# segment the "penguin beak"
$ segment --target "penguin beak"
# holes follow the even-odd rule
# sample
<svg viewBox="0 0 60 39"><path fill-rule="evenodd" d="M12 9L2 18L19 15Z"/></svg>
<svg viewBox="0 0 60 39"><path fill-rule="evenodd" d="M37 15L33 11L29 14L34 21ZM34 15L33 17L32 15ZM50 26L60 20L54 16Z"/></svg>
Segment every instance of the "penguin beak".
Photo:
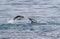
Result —
<svg viewBox="0 0 60 39"><path fill-rule="evenodd" d="M24 16L21 17L24 18Z"/></svg>

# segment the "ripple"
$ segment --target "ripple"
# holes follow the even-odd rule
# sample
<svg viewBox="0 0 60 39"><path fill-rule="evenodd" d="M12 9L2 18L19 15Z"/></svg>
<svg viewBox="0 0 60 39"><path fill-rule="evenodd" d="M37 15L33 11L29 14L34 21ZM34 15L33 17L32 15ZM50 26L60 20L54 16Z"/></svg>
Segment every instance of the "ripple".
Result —
<svg viewBox="0 0 60 39"><path fill-rule="evenodd" d="M60 8L57 6L53 6L51 7L47 7L50 8Z"/></svg>

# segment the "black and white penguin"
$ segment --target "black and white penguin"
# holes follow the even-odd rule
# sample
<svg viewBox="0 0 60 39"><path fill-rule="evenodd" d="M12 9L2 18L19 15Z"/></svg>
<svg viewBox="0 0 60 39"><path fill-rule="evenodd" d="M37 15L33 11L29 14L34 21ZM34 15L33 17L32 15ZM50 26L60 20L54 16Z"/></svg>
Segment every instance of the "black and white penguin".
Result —
<svg viewBox="0 0 60 39"><path fill-rule="evenodd" d="M25 17L23 16L17 15L19 16L14 17L13 20L20 20Z"/></svg>
<svg viewBox="0 0 60 39"><path fill-rule="evenodd" d="M31 22L31 24L36 23L38 22L34 19L30 18L28 18Z"/></svg>

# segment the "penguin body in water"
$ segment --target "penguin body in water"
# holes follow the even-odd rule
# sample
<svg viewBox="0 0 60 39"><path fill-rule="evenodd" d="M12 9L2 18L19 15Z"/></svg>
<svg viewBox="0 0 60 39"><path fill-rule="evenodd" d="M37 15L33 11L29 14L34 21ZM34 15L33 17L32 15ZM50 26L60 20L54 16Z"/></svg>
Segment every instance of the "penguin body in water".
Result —
<svg viewBox="0 0 60 39"><path fill-rule="evenodd" d="M7 23L9 23L13 24L18 22L24 18L24 16L19 15L15 17L8 20Z"/></svg>
<svg viewBox="0 0 60 39"><path fill-rule="evenodd" d="M19 15L15 17L8 22L9 23L17 23L15 22L24 23L30 23L33 24L38 22L34 19L32 18L27 18L23 16Z"/></svg>
<svg viewBox="0 0 60 39"><path fill-rule="evenodd" d="M34 19L30 18L27 18L30 20L31 24L37 23L38 22Z"/></svg>
<svg viewBox="0 0 60 39"><path fill-rule="evenodd" d="M20 20L23 18L25 17L23 16L19 16L19 15L13 18L13 20L17 20L15 19Z"/></svg>

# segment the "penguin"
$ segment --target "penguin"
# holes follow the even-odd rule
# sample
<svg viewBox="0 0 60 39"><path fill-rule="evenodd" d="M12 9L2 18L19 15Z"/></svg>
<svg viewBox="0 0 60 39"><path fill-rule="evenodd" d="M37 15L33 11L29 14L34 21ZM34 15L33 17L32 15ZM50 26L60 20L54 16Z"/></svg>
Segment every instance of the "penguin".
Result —
<svg viewBox="0 0 60 39"><path fill-rule="evenodd" d="M31 24L34 24L38 22L34 19L30 18L28 18L31 22Z"/></svg>
<svg viewBox="0 0 60 39"><path fill-rule="evenodd" d="M14 17L13 20L20 20L25 17L23 16L17 15L19 16Z"/></svg>

